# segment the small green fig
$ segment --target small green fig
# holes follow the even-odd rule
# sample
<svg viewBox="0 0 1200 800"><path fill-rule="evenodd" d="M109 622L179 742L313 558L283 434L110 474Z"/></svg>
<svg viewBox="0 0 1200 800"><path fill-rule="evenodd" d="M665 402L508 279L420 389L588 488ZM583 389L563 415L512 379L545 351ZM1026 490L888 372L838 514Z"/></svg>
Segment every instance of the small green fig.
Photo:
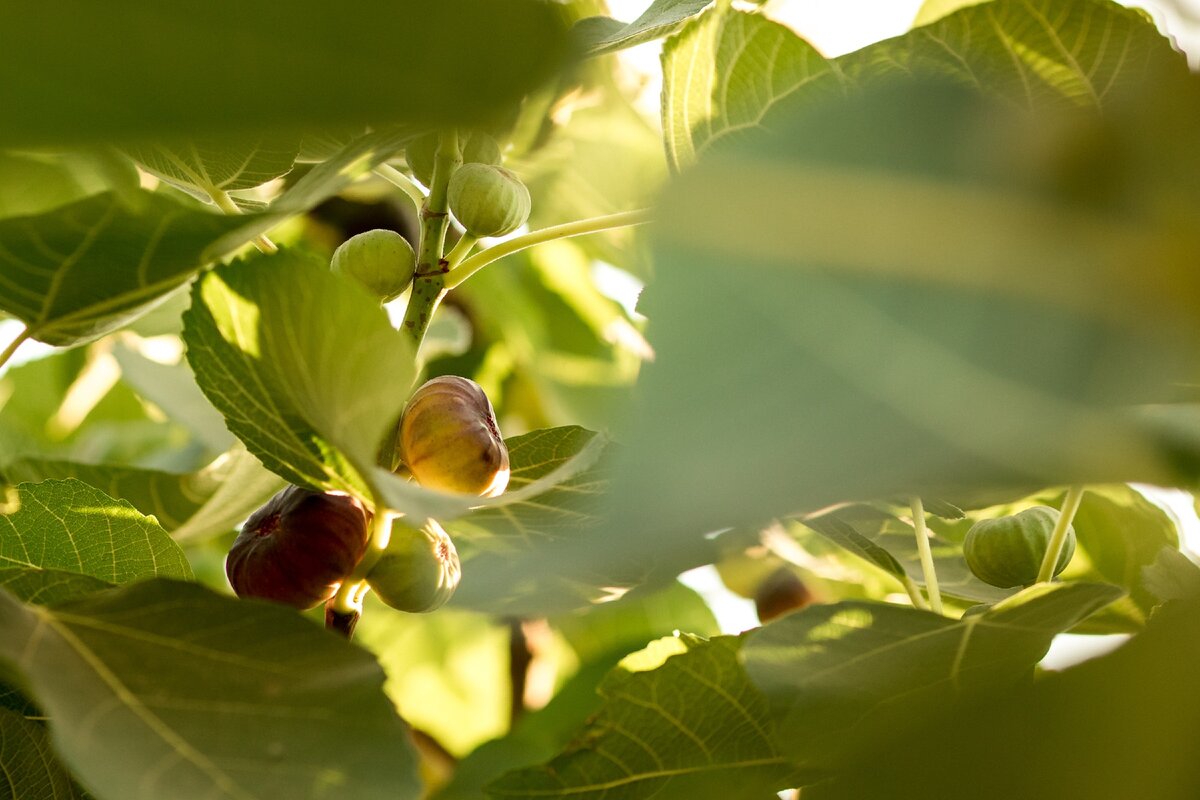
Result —
<svg viewBox="0 0 1200 800"><path fill-rule="evenodd" d="M437 132L420 136L411 143L406 150L406 161L415 178L427 187L431 184L439 138ZM475 163L497 165L501 163L502 157L500 146L492 136L479 131L473 131L466 135L465 139L460 135L462 146L462 162L466 164Z"/></svg>
<svg viewBox="0 0 1200 800"><path fill-rule="evenodd" d="M248 518L226 558L226 574L237 596L268 599L301 609L311 608L333 597L342 582L355 568L364 554L369 538L369 513L358 500L345 494L313 492L292 486L281 491Z"/></svg>
<svg viewBox="0 0 1200 800"><path fill-rule="evenodd" d="M513 172L498 166L481 164L466 164L454 173L448 186L448 200L450 209L469 234L479 237L503 236L513 232L527 221L531 210L531 199L527 188Z"/></svg>
<svg viewBox="0 0 1200 800"><path fill-rule="evenodd" d="M401 460L419 484L435 489L493 497L503 493L510 476L508 450L500 433L491 403L480 386L473 381L456 376L442 376L426 382L413 394L405 408L399 426L399 449Z"/></svg>
<svg viewBox="0 0 1200 800"><path fill-rule="evenodd" d="M969 530L964 541L963 550L968 565L975 576L988 584L1002 588L1031 585L1035 583L1054 528L1061 516L1058 510L1044 506L1035 506L1010 516L977 521ZM1076 538L1073 528L1068 527L1066 540L1054 571L1055 576L1064 570L1074 554Z"/></svg>
<svg viewBox="0 0 1200 800"><path fill-rule="evenodd" d="M455 547L449 536L436 521L430 519L420 528L411 527L400 519L393 523L387 548L367 576L367 583L383 603L395 609L412 613L422 613L435 610L449 600L458 586L461 575L461 564Z"/></svg>
<svg viewBox="0 0 1200 800"><path fill-rule="evenodd" d="M405 238L394 231L383 229L376 229L358 234L343 242L334 252L330 268L336 273L347 275L360 283L383 302L388 302L402 293L412 280L416 258L413 248Z"/></svg>

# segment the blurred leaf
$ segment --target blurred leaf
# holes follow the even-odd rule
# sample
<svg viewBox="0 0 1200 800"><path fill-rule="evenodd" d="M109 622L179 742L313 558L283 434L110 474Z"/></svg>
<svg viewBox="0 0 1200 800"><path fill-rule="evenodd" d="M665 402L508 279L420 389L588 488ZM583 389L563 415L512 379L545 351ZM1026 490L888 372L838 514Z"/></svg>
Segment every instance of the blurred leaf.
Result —
<svg viewBox="0 0 1200 800"><path fill-rule="evenodd" d="M1200 788L1200 769L1193 744L1200 735L1200 692L1194 679L1195 664L1200 661L1200 606L1174 601L1155 614L1144 632L1116 651L1059 673L1048 673L1032 683L993 693L972 703L947 706L953 716L916 714L897 720L886 741L855 759L834 781L811 793L822 800L859 800L863 798L959 800L968 786L969 796L978 800L1024 799L1043 800L1066 797L1154 798L1158 800L1191 800ZM929 766L929 742L938 742L937 768Z"/></svg>
<svg viewBox="0 0 1200 800"><path fill-rule="evenodd" d="M449 784L436 793L437 800L462 800L483 796L483 787L506 771L547 761L565 748L574 734L603 704L595 689L622 657L678 630L705 636L715 635L720 631L706 603L692 590L677 582L655 592L634 591L615 601L590 607L584 612L558 616L551 622L573 649L582 666L543 708L522 715L508 735L478 747L457 765Z"/></svg>
<svg viewBox="0 0 1200 800"><path fill-rule="evenodd" d="M1151 565L1142 568L1142 584L1147 591L1162 602L1174 600L1200 600L1200 567L1185 555L1173 547L1164 547Z"/></svg>
<svg viewBox="0 0 1200 800"><path fill-rule="evenodd" d="M488 796L500 798L562 797L683 798L699 797L759 798L787 786L792 767L778 754L764 699L747 678L737 658L741 640L727 636L708 640L686 635L665 644L671 655L655 669L633 672L628 664L613 670L599 687L605 702L598 714L561 754L543 766L510 773L487 787Z"/></svg>
<svg viewBox="0 0 1200 800"><path fill-rule="evenodd" d="M579 20L571 30L572 41L588 56L610 53L669 35L676 30L689 18L697 14L710 4L711 0L656 0L633 22L625 24L604 17L590 17Z"/></svg>
<svg viewBox="0 0 1200 800"><path fill-rule="evenodd" d="M190 578L192 573L183 552L167 535L153 518L143 516L127 502L114 500L102 492L74 479L17 485L19 508L0 517L0 567L55 569L78 573L113 583L119 583L154 576Z"/></svg>
<svg viewBox="0 0 1200 800"><path fill-rule="evenodd" d="M805 769L824 771L835 767L881 738L892 739L896 725L913 716L921 717L953 698L1012 683L1028 675L1057 635L1120 596L1118 588L1096 584L1041 584L1000 603L984 613L956 621L927 612L898 606L857 602L811 606L749 634L743 652L747 673L766 696L782 750Z"/></svg>
<svg viewBox="0 0 1200 800"><path fill-rule="evenodd" d="M223 417L212 406L197 385L190 366L182 360L174 364L164 364L150 359L123 344L113 347L113 354L120 366L122 379L142 398L158 407L166 417L186 426L211 453L223 453L233 445L234 440L225 425Z"/></svg>
<svg viewBox="0 0 1200 800"><path fill-rule="evenodd" d="M235 191L254 188L290 172L300 149L299 137L269 139L261 138L246 142L196 141L145 144L128 148L126 152L149 172L201 200L211 203L220 195Z"/></svg>
<svg viewBox="0 0 1200 800"><path fill-rule="evenodd" d="M209 272L194 288L192 307L185 316L186 354L202 390L225 417L229 428L272 471L296 485L346 490L360 496L370 495L361 477L372 469L380 443L394 424L416 374L409 340L393 329L377 302L356 285L330 272L325 264L293 252L283 251L270 256L254 256Z"/></svg>
<svg viewBox="0 0 1200 800"><path fill-rule="evenodd" d="M239 527L249 515L284 486L284 482L276 475L265 469L259 460L249 453L242 444L238 444L199 473L197 477L205 477L207 486L213 487L213 491L185 522L172 531L173 538L182 543L205 540L231 531Z"/></svg>
<svg viewBox="0 0 1200 800"><path fill-rule="evenodd" d="M1200 248L1194 227L1175 225L1176 211L1148 205L1159 179L1128 174L1114 164L1139 146L1071 151L1092 136L1134 142L1177 135L1123 109L1106 122L1087 112L1016 117L988 100L938 84L905 82L774 121L775 136L763 136L680 177L658 213L656 282L643 297L658 357L641 378L642 402L615 474L610 532L654 530L659 546L677 536L681 548L699 533L850 500L917 493L950 498L965 490L1137 480L1168 485L1180 478L1178 448L1143 428L1129 406L1176 399L1180 383L1197 370L1200 287L1193 266ZM1177 101L1197 109L1194 88L1166 82L1148 105ZM1111 179L1130 206L1096 208ZM1174 161L1178 175L1193 175L1200 165ZM1085 189L1071 177L1086 175L1101 185ZM716 375L696 367L703 362L720 365ZM641 543L625 537L622 552Z"/></svg>
<svg viewBox="0 0 1200 800"><path fill-rule="evenodd" d="M189 281L207 260L201 254L215 238L239 225L236 220L188 208L163 196L140 192L136 209L128 206L115 194L107 193L84 199L37 216L0 220L0 305L27 324L33 338L58 346L89 342L128 323L170 292Z"/></svg>
<svg viewBox="0 0 1200 800"><path fill-rule="evenodd" d="M50 606L100 591L113 588L113 583L101 580L82 573L38 567L0 567L0 587L23 602Z"/></svg>
<svg viewBox="0 0 1200 800"><path fill-rule="evenodd" d="M514 102L560 67L566 50L566 32L556 12L543 3L519 0L497 5L489 0L455 0L437 3L368 1L344 9L309 0L292 3L285 15L272 7L230 3L214 3L201 10L165 5L150 8L133 0L116 0L101 7L78 0L60 8L53 22L30 7L6 6L0 14L0 29L23 32L0 53L0 72L10 77L0 89L0 107L13 109L0 135L0 142L38 145L51 142L255 135L268 131L297 133L377 122L457 123L482 120ZM409 33L397 47L397 31Z"/></svg>
<svg viewBox="0 0 1200 800"><path fill-rule="evenodd" d="M85 795L73 785L70 775L53 754L45 727L13 711L0 709L0 798L36 798L40 800L81 800Z"/></svg>
<svg viewBox="0 0 1200 800"><path fill-rule="evenodd" d="M377 603L370 602L355 632L355 641L375 653L388 678L384 688L402 717L411 725L427 733L456 754L467 754L480 743L504 732L508 724L510 703L508 626L489 615L444 608L433 614L400 614Z"/></svg>
<svg viewBox="0 0 1200 800"><path fill-rule="evenodd" d="M0 218L37 215L52 209L113 188L103 172L85 156L77 154L52 155L24 153L9 153L0 151Z"/></svg>
<svg viewBox="0 0 1200 800"><path fill-rule="evenodd" d="M990 0L925 0L920 7L912 27L927 25L960 9L968 6L981 4Z"/></svg>
<svg viewBox="0 0 1200 800"><path fill-rule="evenodd" d="M155 580L96 595L54 610L23 606L0 591L0 658L19 668L24 681L46 712L56 748L75 773L103 800L159 800L168 786L172 798L315 797L334 793L366 799L416 796L418 789L415 763L403 724L381 692L382 674L368 655L279 605L223 598L197 585Z"/></svg>
<svg viewBox="0 0 1200 800"><path fill-rule="evenodd" d="M1104 0L997 0L958 11L929 25L829 61L788 29L761 16L719 5L691 23L663 49L664 86L663 123L669 161L676 170L688 165L717 141L746 129L770 127L765 115L779 104L802 105L835 93L899 75L941 76L1004 98L1016 106L1034 109L1073 103L1095 106L1165 70L1183 74L1186 61L1141 13Z"/></svg>

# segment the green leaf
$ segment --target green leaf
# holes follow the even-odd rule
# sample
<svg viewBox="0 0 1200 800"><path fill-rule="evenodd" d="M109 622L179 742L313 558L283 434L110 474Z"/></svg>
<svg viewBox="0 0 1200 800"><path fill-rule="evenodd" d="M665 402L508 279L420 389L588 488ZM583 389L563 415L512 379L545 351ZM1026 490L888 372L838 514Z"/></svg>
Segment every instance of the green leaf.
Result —
<svg viewBox="0 0 1200 800"><path fill-rule="evenodd" d="M1142 568L1142 582L1146 590L1163 602L1174 600L1200 600L1200 567L1185 555L1173 547L1164 547L1152 564Z"/></svg>
<svg viewBox="0 0 1200 800"><path fill-rule="evenodd" d="M101 800L159 800L166 793L177 799L349 796L366 800L416 796L420 785L404 726L381 691L383 675L368 654L323 631L289 609L268 603L236 601L195 585L155 580L96 595L55 610L23 606L0 591L0 658L17 667L48 718L55 748L78 776Z"/></svg>
<svg viewBox="0 0 1200 800"><path fill-rule="evenodd" d="M1200 108L1195 88L1166 81L1100 119L1090 112L1018 114L966 90L920 80L883 87L775 120L776 134L747 138L742 145L680 176L657 213L656 282L643 296L643 311L653 320L657 359L640 377L641 405L614 474L610 531L624 553L641 545L624 531L655 530L655 542L692 546L698 533L857 499L916 493L950 497L971 490L1136 480L1167 485L1186 478L1178 446L1145 427L1132 407L1172 401L1197 366L1200 290L1189 254L1200 248L1195 232L1170 220L1192 206L1165 201L1200 169L1196 158L1153 156L1186 130L1153 112L1169 107ZM716 374L697 365L719 364Z"/></svg>
<svg viewBox="0 0 1200 800"><path fill-rule="evenodd" d="M710 4L711 0L656 0L633 22L625 24L603 17L585 18L577 22L571 31L573 41L588 57L613 52L666 36L676 30L689 18L694 16Z"/></svg>
<svg viewBox="0 0 1200 800"><path fill-rule="evenodd" d="M551 625L564 636L581 666L544 707L523 714L505 736L478 747L457 765L449 783L437 791L436 800L464 800L481 797L485 785L509 770L550 760L563 749L603 703L596 690L602 679L623 657L676 630L707 636L720 632L714 617L701 597L692 590L676 582L662 590L652 592L634 591L615 601L592 606L583 613L560 614L551 620Z"/></svg>
<svg viewBox="0 0 1200 800"><path fill-rule="evenodd" d="M224 141L195 141L147 144L127 149L128 154L149 172L199 199L212 203L216 198L234 191L254 188L290 172L300 151L299 137L269 139L263 137L248 141L235 143Z"/></svg>
<svg viewBox="0 0 1200 800"><path fill-rule="evenodd" d="M788 29L763 17L719 5L691 23L664 48L663 126L669 160L676 169L693 163L697 156L720 140L750 128L769 127L768 112L781 104L802 105L827 95L898 75L942 76L1002 97L1016 105L1035 109L1071 103L1097 105L1166 71L1182 75L1186 61L1141 13L1104 0L997 0L958 11L929 25L830 61Z"/></svg>
<svg viewBox="0 0 1200 800"><path fill-rule="evenodd" d="M82 800L84 794L75 787L68 772L58 760L51 748L48 734L43 726L13 711L0 709L0 797L13 799L26 798L41 800Z"/></svg>
<svg viewBox="0 0 1200 800"><path fill-rule="evenodd" d="M75 202L40 215L0 220L0 305L27 324L32 338L58 346L82 344L118 329L150 308L173 290L187 283L208 260L203 254L214 239L238 226L239 221L191 209L163 196L140 192L136 208L127 206L118 195L106 193Z"/></svg>
<svg viewBox="0 0 1200 800"><path fill-rule="evenodd" d="M65 570L117 584L154 576L190 578L192 573L184 554L153 519L143 516L127 502L114 500L102 492L74 479L17 485L19 507L0 517L0 567Z"/></svg>
<svg viewBox="0 0 1200 800"><path fill-rule="evenodd" d="M73 154L55 157L50 155L0 152L0 214L0 218L41 214L54 208L112 188L87 157Z"/></svg>
<svg viewBox="0 0 1200 800"><path fill-rule="evenodd" d="M905 607L852 601L826 606L811 606L749 634L743 655L749 677L766 695L783 750L803 768L821 771L836 767L849 756L891 734L894 724L910 715L924 715L951 698L1009 684L1027 675L1045 653L1053 637L1122 595L1118 588L1097 584L1043 584L1030 588L982 613L958 621Z"/></svg>
<svg viewBox="0 0 1200 800"><path fill-rule="evenodd" d="M965 786L971 799L994 800L1017 797L1034 800L1068 797L1152 797L1164 800L1186 800L1195 796L1200 777L1193 744L1200 733L1200 692L1193 677L1200 654L1200 605L1176 602L1164 606L1150 621L1145 631L1117 650L1067 670L984 696L974 703L955 704L950 715L912 715L898 722L886 739L857 758L813 796L834 800L884 797L902 800L963 798ZM931 743L937 744L936 767L929 766Z"/></svg>
<svg viewBox="0 0 1200 800"><path fill-rule="evenodd" d="M132 467L32 458L20 459L4 466L5 478L14 483L74 478L102 490L115 499L127 501L144 514L151 515L179 541L194 540L232 531L254 510L284 485L240 445L199 471L181 474Z"/></svg>
<svg viewBox="0 0 1200 800"><path fill-rule="evenodd" d="M296 485L345 490L360 496L370 496L362 476L371 480L378 447L397 419L415 375L414 358L408 339L392 328L378 302L353 283L330 272L328 266L294 252L285 251L269 256L254 256L213 270L195 285L192 308L184 315L187 356L201 388L226 419L228 426L269 469Z"/></svg>
<svg viewBox="0 0 1200 800"><path fill-rule="evenodd" d="M136 0L115 0L102 9L87 2L71 2L53 22L29 7L6 6L0 14L0 29L23 31L0 55L0 73L10 77L0 89L0 107L39 111L9 115L0 143L43 146L46 142L135 140L252 136L268 131L300 133L378 122L462 123L483 120L514 103L557 70L566 53L566 32L555 9L534 0L515 0L499 6L489 0L457 0L445 3L366 1L344 9L312 0L291 3L285 15L274 7L216 4L199 11L167 5L150 10Z"/></svg>
<svg viewBox="0 0 1200 800"><path fill-rule="evenodd" d="M113 588L113 584L81 573L55 569L0 567L0 587L23 602L50 606L100 591Z"/></svg>
<svg viewBox="0 0 1200 800"><path fill-rule="evenodd" d="M740 640L726 636L707 641L685 635L677 639L663 640L610 673L598 689L606 702L597 715L564 752L543 766L510 773L487 787L488 795L498 798L566 797L591 798L692 798L697 797L760 798L787 786L792 767L775 751L774 734L763 697L748 680L737 658ZM637 672L637 662L665 653L670 655L658 667Z"/></svg>

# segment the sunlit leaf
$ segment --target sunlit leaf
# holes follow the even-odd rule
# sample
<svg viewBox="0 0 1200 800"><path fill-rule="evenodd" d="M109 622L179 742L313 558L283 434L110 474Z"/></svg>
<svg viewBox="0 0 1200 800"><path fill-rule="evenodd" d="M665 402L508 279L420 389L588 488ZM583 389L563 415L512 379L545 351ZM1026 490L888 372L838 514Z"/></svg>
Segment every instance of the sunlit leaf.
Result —
<svg viewBox="0 0 1200 800"><path fill-rule="evenodd" d="M414 761L403 724L381 691L383 675L371 657L281 606L222 597L194 584L156 580L97 595L56 609L23 606L0 591L0 659L17 667L48 718L55 748L74 771L101 799L158 800L166 793L180 800L207 798L316 797L333 792L366 799L415 796L419 789Z"/></svg>
<svg viewBox="0 0 1200 800"><path fill-rule="evenodd" d="M710 4L711 0L656 0L633 22L624 24L608 18L596 17L585 18L576 23L571 32L574 43L590 56L613 52L668 35L689 18L697 14Z"/></svg>

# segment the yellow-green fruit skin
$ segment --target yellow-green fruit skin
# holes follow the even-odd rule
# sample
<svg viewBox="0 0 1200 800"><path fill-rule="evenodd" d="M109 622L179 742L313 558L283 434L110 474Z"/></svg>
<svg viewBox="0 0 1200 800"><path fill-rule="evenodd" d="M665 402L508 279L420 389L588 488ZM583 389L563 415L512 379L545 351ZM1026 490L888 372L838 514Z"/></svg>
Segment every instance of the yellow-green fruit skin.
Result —
<svg viewBox="0 0 1200 800"><path fill-rule="evenodd" d="M423 613L435 610L449 600L458 586L461 576L460 561L452 540L435 520L428 520L421 528L414 528L401 521L393 522L389 543L383 554L367 576L368 585L383 603L395 609L412 613Z"/></svg>
<svg viewBox="0 0 1200 800"><path fill-rule="evenodd" d="M406 239L394 231L383 229L377 229L355 235L341 244L334 252L331 262L331 269L336 273L346 275L359 283L383 302L390 301L402 293L412 280L416 258L413 248Z"/></svg>
<svg viewBox="0 0 1200 800"><path fill-rule="evenodd" d="M481 164L464 164L451 178L448 189L448 203L454 216L470 234L479 237L492 237L506 235L516 230L527 221L531 210L531 199L527 188L513 172L498 166Z"/></svg>
<svg viewBox="0 0 1200 800"><path fill-rule="evenodd" d="M1035 583L1054 528L1060 517L1058 510L1044 506L1035 506L1010 516L976 522L968 532L963 545L964 556L973 574L981 580L996 587L1005 588L1030 585ZM1055 577L1064 570L1074 554L1076 538L1073 528L1068 528L1067 537L1054 571Z"/></svg>
<svg viewBox="0 0 1200 800"><path fill-rule="evenodd" d="M508 451L498 428L493 408L482 388L472 381L456 376L442 376L428 381L416 391L405 408L399 427L399 447L403 463L420 485L440 490L492 497L501 494L507 486L510 474Z"/></svg>

